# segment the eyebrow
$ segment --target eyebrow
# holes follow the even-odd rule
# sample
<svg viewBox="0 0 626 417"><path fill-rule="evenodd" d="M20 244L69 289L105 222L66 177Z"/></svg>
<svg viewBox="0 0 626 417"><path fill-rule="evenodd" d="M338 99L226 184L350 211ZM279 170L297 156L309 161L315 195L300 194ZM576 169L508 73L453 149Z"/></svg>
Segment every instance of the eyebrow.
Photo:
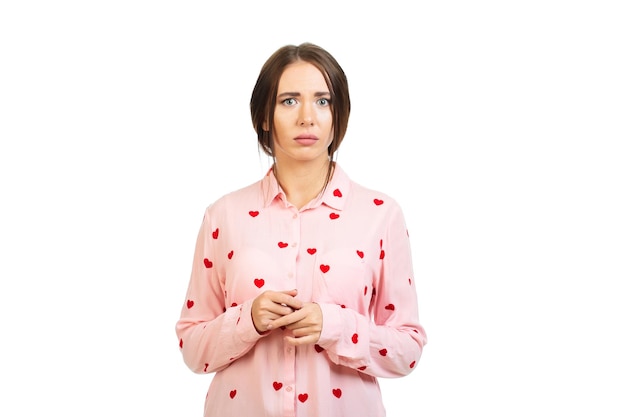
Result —
<svg viewBox="0 0 626 417"><path fill-rule="evenodd" d="M278 98L287 97L297 97L301 96L301 93L297 92L283 92L277 96ZM330 96L330 92L316 92L314 95L315 97Z"/></svg>

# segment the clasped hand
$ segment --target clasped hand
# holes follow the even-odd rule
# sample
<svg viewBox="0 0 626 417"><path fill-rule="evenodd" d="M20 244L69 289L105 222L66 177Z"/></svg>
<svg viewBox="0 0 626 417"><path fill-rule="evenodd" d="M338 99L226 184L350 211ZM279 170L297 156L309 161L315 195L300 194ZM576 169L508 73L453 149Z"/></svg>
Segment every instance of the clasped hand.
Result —
<svg viewBox="0 0 626 417"><path fill-rule="evenodd" d="M257 332L262 333L283 327L292 331L292 336L285 336L286 342L294 345L315 344L320 338L322 327L322 314L321 309L317 303L303 302L295 298L297 290L287 291L265 291L254 299L252 306L252 319Z"/></svg>

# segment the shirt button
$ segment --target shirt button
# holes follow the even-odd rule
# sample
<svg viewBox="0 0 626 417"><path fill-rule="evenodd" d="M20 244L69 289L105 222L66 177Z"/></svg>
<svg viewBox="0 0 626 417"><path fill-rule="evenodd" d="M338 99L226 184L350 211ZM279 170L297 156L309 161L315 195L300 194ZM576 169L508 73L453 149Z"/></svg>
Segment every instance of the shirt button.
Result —
<svg viewBox="0 0 626 417"><path fill-rule="evenodd" d="M291 386L287 386L286 389L287 392L291 392L293 388Z"/></svg>
<svg viewBox="0 0 626 417"><path fill-rule="evenodd" d="M293 272L289 272L288 274L288 278L293 278L294 275Z"/></svg>
<svg viewBox="0 0 626 417"><path fill-rule="evenodd" d="M293 247L295 247L299 244L297 242L293 242L291 245Z"/></svg>
<svg viewBox="0 0 626 417"><path fill-rule="evenodd" d="M293 219L297 219L298 218L298 214L296 213L297 214L293 214Z"/></svg>

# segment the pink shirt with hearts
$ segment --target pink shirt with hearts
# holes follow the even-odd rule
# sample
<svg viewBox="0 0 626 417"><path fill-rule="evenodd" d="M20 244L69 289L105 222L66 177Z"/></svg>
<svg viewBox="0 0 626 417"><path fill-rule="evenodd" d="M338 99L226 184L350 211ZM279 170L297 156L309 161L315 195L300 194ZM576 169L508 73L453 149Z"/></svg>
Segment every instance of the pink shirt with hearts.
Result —
<svg viewBox="0 0 626 417"><path fill-rule="evenodd" d="M261 181L222 197L207 208L198 235L187 294L176 328L180 350L187 366L196 373L213 374L205 404L205 417L243 416L354 417L382 417L385 412L377 377L403 377L415 369L427 339L419 317L408 230L400 206L388 195L365 188L350 180L337 164L333 176L323 195L299 210L287 202L271 170ZM256 331L251 318L252 300L265 290L285 290L298 288L297 298L318 303L323 313L323 328L318 344L294 347L282 342L289 330L277 329L261 335Z"/></svg>

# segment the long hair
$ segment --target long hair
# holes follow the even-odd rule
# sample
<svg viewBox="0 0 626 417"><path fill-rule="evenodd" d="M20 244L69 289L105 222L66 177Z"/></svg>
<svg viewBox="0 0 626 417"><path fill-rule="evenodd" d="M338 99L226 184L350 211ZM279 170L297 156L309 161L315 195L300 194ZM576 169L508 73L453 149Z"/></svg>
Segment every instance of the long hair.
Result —
<svg viewBox="0 0 626 417"><path fill-rule="evenodd" d="M346 133L351 108L347 78L342 68L332 55L324 49L314 44L306 42L299 45L287 45L280 48L271 55L262 67L251 95L250 104L252 123L257 134L258 144L265 154L274 158L273 129L273 123L277 92L280 79L286 67L294 62L303 61L311 64L318 68L323 75L330 92L333 129L333 139L328 148L330 162L327 183L330 176L336 153Z"/></svg>

